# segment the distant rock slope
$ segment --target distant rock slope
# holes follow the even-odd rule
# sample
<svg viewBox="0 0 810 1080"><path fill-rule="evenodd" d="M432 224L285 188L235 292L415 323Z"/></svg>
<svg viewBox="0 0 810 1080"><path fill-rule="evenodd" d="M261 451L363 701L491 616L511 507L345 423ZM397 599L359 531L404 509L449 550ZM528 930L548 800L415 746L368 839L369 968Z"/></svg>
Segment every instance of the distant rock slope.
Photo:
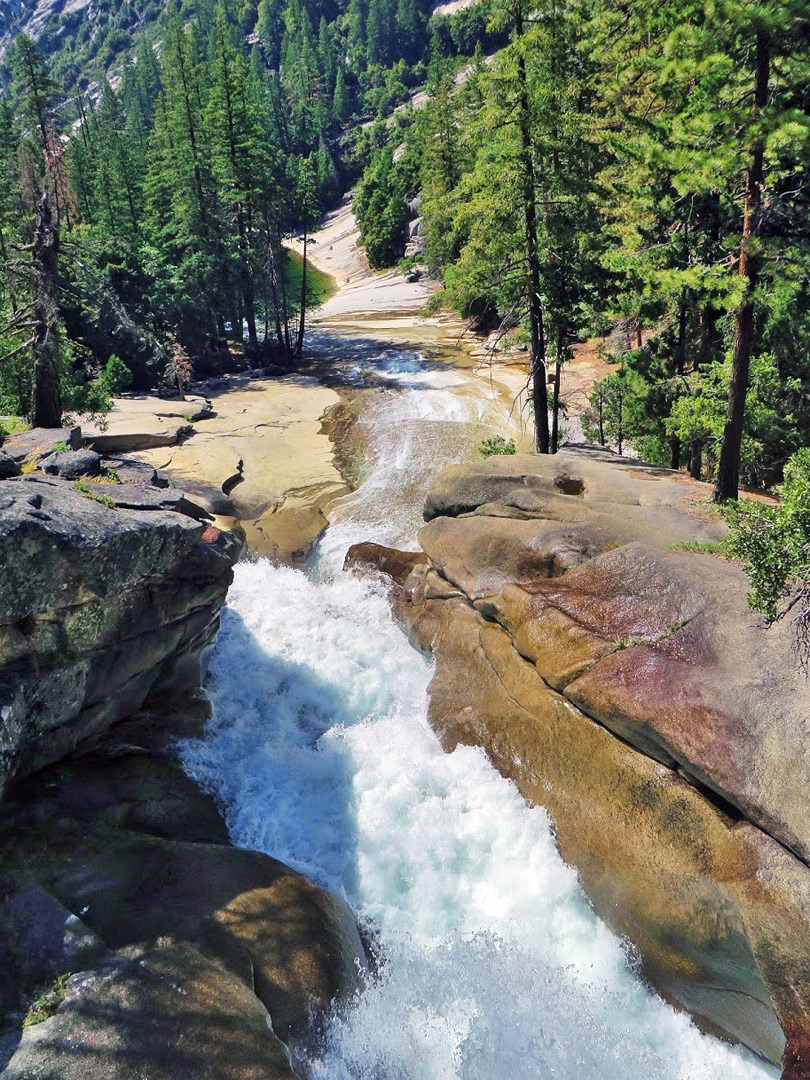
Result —
<svg viewBox="0 0 810 1080"><path fill-rule="evenodd" d="M415 644L436 657L429 716L447 749L461 743L480 745L530 802L549 808L564 858L576 868L601 917L638 947L648 979L668 998L686 1008L707 1028L741 1041L776 1063L784 1057L785 1077L798 1080L810 1074L810 686L792 653L790 626L763 627L746 605L747 581L740 567L694 548L722 537L725 529L703 486L675 473L645 467L594 448L578 447L551 457L515 456L450 467L439 475L426 501L421 563L366 546L349 554L354 564L382 566L397 580L393 601Z"/></svg>

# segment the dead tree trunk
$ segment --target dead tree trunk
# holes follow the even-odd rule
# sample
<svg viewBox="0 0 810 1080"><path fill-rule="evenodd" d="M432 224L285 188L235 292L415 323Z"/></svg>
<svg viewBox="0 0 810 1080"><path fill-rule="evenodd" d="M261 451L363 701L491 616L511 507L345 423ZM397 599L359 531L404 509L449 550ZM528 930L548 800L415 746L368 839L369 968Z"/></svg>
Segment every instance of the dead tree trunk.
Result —
<svg viewBox="0 0 810 1080"><path fill-rule="evenodd" d="M58 258L60 241L58 227L53 222L48 193L44 192L40 202L32 245L32 305L34 374L33 381L33 424L37 427L55 428L61 426L62 410L60 379L60 353L58 336Z"/></svg>
<svg viewBox="0 0 810 1080"><path fill-rule="evenodd" d="M307 254L308 236L306 231L303 236L302 263L302 271L300 305L299 325L295 351L295 355L299 357L302 355L305 330L306 302L307 296Z"/></svg>
<svg viewBox="0 0 810 1080"><path fill-rule="evenodd" d="M565 330L562 326L557 333L557 346L554 376L552 411L551 452L556 454L559 447L559 424L560 402L561 372L563 360L563 354L565 347Z"/></svg>

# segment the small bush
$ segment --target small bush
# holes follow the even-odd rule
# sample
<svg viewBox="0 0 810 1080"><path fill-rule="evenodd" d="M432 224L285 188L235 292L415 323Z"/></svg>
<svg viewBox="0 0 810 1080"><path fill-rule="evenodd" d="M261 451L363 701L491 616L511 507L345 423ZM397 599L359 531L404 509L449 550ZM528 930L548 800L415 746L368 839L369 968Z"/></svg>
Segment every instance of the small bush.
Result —
<svg viewBox="0 0 810 1080"><path fill-rule="evenodd" d="M111 396L116 396L132 385L133 375L130 369L116 354L112 354L106 364L103 371L99 377Z"/></svg>
<svg viewBox="0 0 810 1080"><path fill-rule="evenodd" d="M66 983L71 973L65 973L57 978L52 985L43 990L29 1007L22 1024L23 1029L43 1022L53 1016L65 999L66 993Z"/></svg>
<svg viewBox="0 0 810 1080"><path fill-rule="evenodd" d="M513 439L506 440L505 438L499 435L489 437L481 442L479 449L480 454L485 457L500 455L514 455L516 452L516 446Z"/></svg>
<svg viewBox="0 0 810 1080"><path fill-rule="evenodd" d="M93 500L110 509L116 510L116 504L113 499L108 496L94 492L90 489L85 481L76 481L72 487L84 497Z"/></svg>

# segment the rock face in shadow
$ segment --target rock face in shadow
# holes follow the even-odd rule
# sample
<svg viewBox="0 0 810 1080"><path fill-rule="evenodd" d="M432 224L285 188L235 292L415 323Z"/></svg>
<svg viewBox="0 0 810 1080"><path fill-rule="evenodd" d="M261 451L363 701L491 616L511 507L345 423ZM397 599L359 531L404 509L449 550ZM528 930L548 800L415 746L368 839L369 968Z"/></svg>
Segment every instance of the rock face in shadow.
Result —
<svg viewBox="0 0 810 1080"><path fill-rule="evenodd" d="M200 736L211 711L200 688L205 651L212 645L241 541L183 513L184 499L149 468L120 460L96 483L29 471L0 482L0 895L0 1068L8 1078L195 1080L284 1080L294 1077L285 1043L309 1037L333 1004L356 993L366 959L352 912L344 902L266 854L232 848L219 808L183 771L176 757L177 739Z"/></svg>
<svg viewBox="0 0 810 1080"><path fill-rule="evenodd" d="M598 913L640 950L646 976L667 998L689 1010L707 1028L744 1043L784 1068L791 1080L810 1075L810 758L806 736L810 689L792 651L790 626L763 627L746 605L747 581L740 567L688 547L722 538L725 529L703 485L590 448L567 448L554 457L513 456L443 470L427 498L421 542L430 564L416 567L391 599L416 646L436 656L430 719L448 750L460 743L480 745L529 801L549 808L564 858L576 867Z"/></svg>
<svg viewBox="0 0 810 1080"><path fill-rule="evenodd" d="M65 999L55 1016L27 1029L3 1076L9 1080L31 1080L35 1077L58 1077L62 1080L129 1080L135 1076L158 1080L284 1080L294 1079L285 1046L274 1034L267 1011L242 980L224 966L188 944L166 941L153 948L123 951L111 956L104 964L72 976L67 983Z"/></svg>
<svg viewBox="0 0 810 1080"><path fill-rule="evenodd" d="M240 544L231 536L166 508L179 493L153 485L75 483L34 473L0 482L0 714L3 718L0 751L0 795L10 777L23 775L63 757L82 740L135 713L151 692L179 693L200 684L200 655L212 643Z"/></svg>
<svg viewBox="0 0 810 1080"><path fill-rule="evenodd" d="M143 712L98 740L86 756L70 758L12 786L0 821L1 921L6 1015L12 1017L56 978L72 974L55 1016L26 1029L4 1076L81 1076L81 1046L89 1076L113 1080L134 1075L157 1077L292 1077L284 1043L305 1038L336 1001L346 1001L358 990L365 965L364 951L349 905L279 862L261 853L233 848L213 801L185 776L175 758L165 716L158 711ZM198 698L194 709L185 710L183 734L198 731L207 714L205 699Z"/></svg>

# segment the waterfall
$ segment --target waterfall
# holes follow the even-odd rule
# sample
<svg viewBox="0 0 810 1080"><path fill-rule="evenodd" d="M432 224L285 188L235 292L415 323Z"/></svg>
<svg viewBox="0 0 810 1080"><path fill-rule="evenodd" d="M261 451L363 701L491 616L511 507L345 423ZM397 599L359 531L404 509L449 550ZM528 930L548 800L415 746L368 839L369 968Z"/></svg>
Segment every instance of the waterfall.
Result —
<svg viewBox="0 0 810 1080"><path fill-rule="evenodd" d="M432 671L393 622L382 587L341 572L343 554L358 539L413 547L424 493L438 468L453 460L467 460L486 433L512 434L506 407L483 377L433 364L412 353L387 352L385 362L391 390L377 392L362 419L369 460L361 486L337 506L313 564L305 573L260 561L238 565L212 666L210 688L215 713L205 738L185 744L184 763L223 803L234 843L268 852L348 899L377 941L381 962L353 1006L333 1016L315 1044L293 1048L297 1067L314 1080L753 1080L779 1075L754 1057L706 1035L659 999L637 978L630 951L593 913L573 870L562 862L544 809L530 808L476 747L444 754L426 720L426 690Z"/></svg>

